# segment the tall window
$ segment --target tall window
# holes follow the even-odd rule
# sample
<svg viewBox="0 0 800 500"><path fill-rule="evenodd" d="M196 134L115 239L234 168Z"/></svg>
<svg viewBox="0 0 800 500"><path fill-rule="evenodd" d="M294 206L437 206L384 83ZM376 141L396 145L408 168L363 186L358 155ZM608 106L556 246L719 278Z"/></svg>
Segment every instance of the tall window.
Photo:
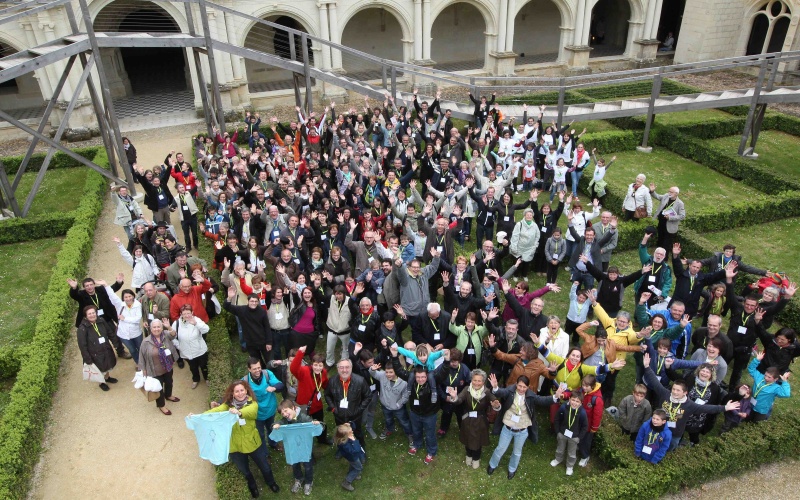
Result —
<svg viewBox="0 0 800 500"><path fill-rule="evenodd" d="M754 55L763 53L778 52L782 50L790 23L791 12L788 6L780 0L771 0L762 6L752 19L752 26L747 47L746 55Z"/></svg>

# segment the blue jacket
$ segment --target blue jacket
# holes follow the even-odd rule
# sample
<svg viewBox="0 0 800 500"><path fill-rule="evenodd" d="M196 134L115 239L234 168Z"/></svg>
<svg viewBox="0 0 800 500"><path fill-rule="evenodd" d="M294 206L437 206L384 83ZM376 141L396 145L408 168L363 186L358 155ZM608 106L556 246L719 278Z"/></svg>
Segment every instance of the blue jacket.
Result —
<svg viewBox="0 0 800 500"><path fill-rule="evenodd" d="M787 398L791 395L790 387L789 383L779 379L772 383L766 383L763 375L757 369L759 362L758 358L753 358L748 365L748 370L754 381L752 391L751 402L755 403L752 410L760 414L765 415L769 413L776 397Z"/></svg>
<svg viewBox="0 0 800 500"><path fill-rule="evenodd" d="M260 384L256 384L249 373L241 379L248 382L256 397L258 404L258 413L257 420L261 421L266 420L274 416L276 412L278 403L275 395L283 390L284 385L270 370L262 370L262 375ZM276 392L268 392L267 387L274 387Z"/></svg>
<svg viewBox="0 0 800 500"><path fill-rule="evenodd" d="M640 458L654 464L659 463L668 451L672 437L672 431L665 425L661 432L653 432L651 419L643 424L639 430L635 443L635 455ZM651 453L644 453L642 449L646 446L650 448Z"/></svg>
<svg viewBox="0 0 800 500"><path fill-rule="evenodd" d="M357 439L353 440L349 439L343 444L338 445L338 450L341 456L349 462L352 462L356 460L365 460L365 453L361 445Z"/></svg>
<svg viewBox="0 0 800 500"><path fill-rule="evenodd" d="M430 372L436 370L435 361L444 355L444 350L435 351L430 353L424 365L417 357L415 351L410 351L402 347L398 347L399 354L403 355L412 360L415 366L424 366L426 370ZM413 371L413 367L411 370Z"/></svg>

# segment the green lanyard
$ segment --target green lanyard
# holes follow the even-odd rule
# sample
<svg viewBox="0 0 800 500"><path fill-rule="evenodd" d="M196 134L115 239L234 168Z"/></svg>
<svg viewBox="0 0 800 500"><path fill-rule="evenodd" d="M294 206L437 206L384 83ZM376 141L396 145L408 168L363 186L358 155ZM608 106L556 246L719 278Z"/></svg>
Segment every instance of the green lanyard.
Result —
<svg viewBox="0 0 800 500"><path fill-rule="evenodd" d="M572 428L576 417L577 417L578 410L574 410L574 414L573 415L573 410L574 409L570 408L568 416L568 429Z"/></svg>

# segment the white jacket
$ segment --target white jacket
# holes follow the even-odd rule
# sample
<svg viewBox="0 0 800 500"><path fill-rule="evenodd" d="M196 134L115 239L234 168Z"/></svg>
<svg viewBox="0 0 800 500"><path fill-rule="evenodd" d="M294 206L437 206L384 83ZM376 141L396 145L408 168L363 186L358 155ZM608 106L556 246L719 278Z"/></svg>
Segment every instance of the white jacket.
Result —
<svg viewBox="0 0 800 500"><path fill-rule="evenodd" d="M634 184L630 184L627 190L627 193L623 203L623 209L631 211L635 211L637 207L646 206L648 216L651 216L653 211L652 202L649 190L644 184L634 191L633 188Z"/></svg>
<svg viewBox="0 0 800 500"><path fill-rule="evenodd" d="M592 220L600 215L600 206L594 208L592 213L582 211L572 217L572 225L580 237L584 235L586 227L586 222ZM571 234L571 232L567 230L565 236L567 241L575 241ZM564 210L565 216L572 209L567 205Z"/></svg>
<svg viewBox="0 0 800 500"><path fill-rule="evenodd" d="M173 339L177 339L181 358L190 360L198 357L207 352L207 345L202 335L209 331L209 326L196 316L194 316L195 325L179 319L172 323L172 328L173 332L169 334Z"/></svg>
<svg viewBox="0 0 800 500"><path fill-rule="evenodd" d="M569 351L570 336L560 327L554 338L551 338L549 328L544 326L540 331L538 337L541 345L546 345L549 351L563 358L566 358ZM548 362L540 354L540 358L547 364Z"/></svg>
<svg viewBox="0 0 800 500"><path fill-rule="evenodd" d="M510 242L510 251L513 256L519 258L521 257L523 261L528 262L532 261L536 250L538 246L540 237L540 229L534 221L529 225L523 220L516 223L512 235Z"/></svg>
<svg viewBox="0 0 800 500"><path fill-rule="evenodd" d="M141 303L136 299L129 308L114 292L110 286L106 286L106 291L120 318L124 318L119 321L117 332L117 336L121 339L131 340L142 335L142 328L141 324L142 316L142 310Z"/></svg>
<svg viewBox="0 0 800 500"><path fill-rule="evenodd" d="M160 274L160 270L152 256L148 254L143 254L142 257L135 259L120 242L118 248L123 258L127 263L133 267L131 283L133 287L137 289L142 287L146 282L154 281L157 274Z"/></svg>

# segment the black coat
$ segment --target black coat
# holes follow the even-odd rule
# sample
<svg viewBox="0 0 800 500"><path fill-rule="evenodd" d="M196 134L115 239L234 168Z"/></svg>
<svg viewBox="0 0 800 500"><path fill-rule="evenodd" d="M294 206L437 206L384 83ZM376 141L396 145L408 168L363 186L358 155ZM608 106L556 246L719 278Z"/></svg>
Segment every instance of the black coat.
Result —
<svg viewBox="0 0 800 500"><path fill-rule="evenodd" d="M116 329L113 325L99 317L96 322L97 332L88 319L84 319L78 327L77 332L77 339L82 358L84 364L95 364L102 373L110 370L116 366L116 356L114 350L122 351L122 345L116 334Z"/></svg>
<svg viewBox="0 0 800 500"><path fill-rule="evenodd" d="M248 305L232 305L227 298L222 306L239 319L242 329L242 335L245 342L248 347L258 346L258 348L262 348L267 345L272 345L273 341L271 329L269 323L267 312L261 306L251 310Z"/></svg>
<svg viewBox="0 0 800 500"><path fill-rule="evenodd" d="M338 375L331 378L325 391L325 400L329 408L334 414L335 422L339 425L346 422L354 421L359 422L364 412L370 404L371 396L369 385L364 378L356 374L352 374L347 393L348 409L341 408L340 403L344 398L344 388L341 380Z"/></svg>
<svg viewBox="0 0 800 500"><path fill-rule="evenodd" d="M525 395L525 406L532 424L528 429L528 439L534 443L538 442L538 425L536 419L536 415L535 406L549 406L556 403L553 396L539 396L529 389ZM501 388L493 392L497 399L501 401L502 407L497 418L501 420L505 414L511 407L514 401L516 390L516 386L506 388Z"/></svg>
<svg viewBox="0 0 800 500"><path fill-rule="evenodd" d="M86 306L93 305L97 306L99 310L102 310L102 315L98 310L98 317L114 322L118 322L118 318L115 306L112 303L104 286L95 286L95 293L92 297L84 289L70 288L69 293L70 297L78 303L78 311L75 322L76 327L80 326L85 317L84 309ZM123 283L116 282L110 286L116 292L122 288Z"/></svg>

